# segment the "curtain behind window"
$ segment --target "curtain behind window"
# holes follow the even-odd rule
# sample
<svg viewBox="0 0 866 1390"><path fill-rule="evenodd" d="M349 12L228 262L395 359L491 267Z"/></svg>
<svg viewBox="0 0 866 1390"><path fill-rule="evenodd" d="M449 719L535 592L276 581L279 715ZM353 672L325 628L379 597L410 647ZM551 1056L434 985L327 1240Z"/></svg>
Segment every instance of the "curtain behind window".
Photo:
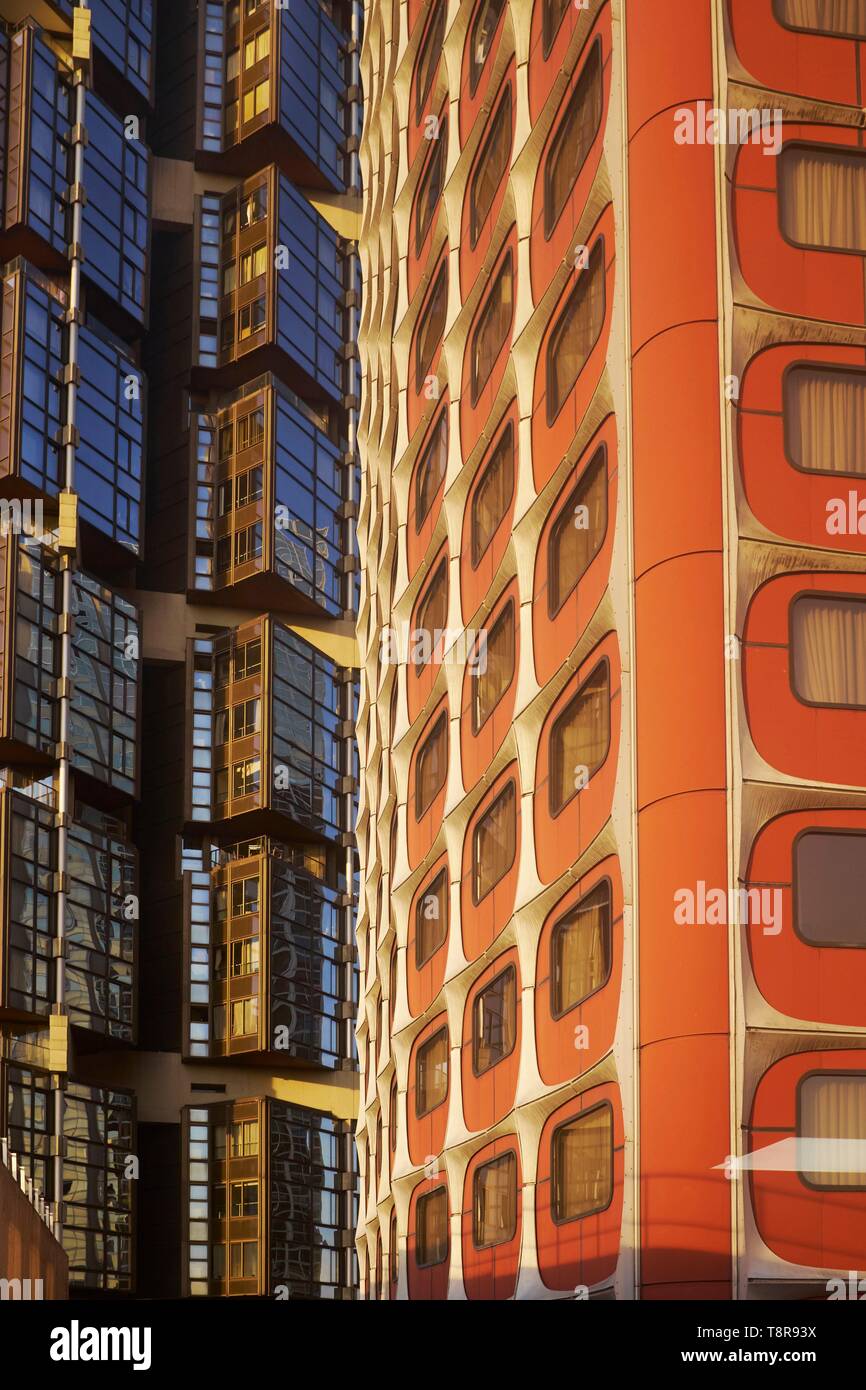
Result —
<svg viewBox="0 0 866 1390"><path fill-rule="evenodd" d="M866 250L866 159L860 154L824 149L819 146L794 146L784 149L780 158L779 196L783 231L790 240L801 245L850 250Z"/></svg>
<svg viewBox="0 0 866 1390"><path fill-rule="evenodd" d="M497 446L473 497L472 506L472 567L477 567L496 531L511 500L514 486L514 428L510 423Z"/></svg>
<svg viewBox="0 0 866 1390"><path fill-rule="evenodd" d="M801 366L791 370L785 378L784 405L786 444L789 456L801 468L814 472L866 474L866 373Z"/></svg>
<svg viewBox="0 0 866 1390"><path fill-rule="evenodd" d="M512 1052L516 1042L516 970L510 967L489 986L480 992L475 1003L474 1034L474 1064L476 1072L482 1073Z"/></svg>
<svg viewBox="0 0 866 1390"><path fill-rule="evenodd" d="M799 1136L816 1140L848 1140L866 1144L866 1076L848 1075L816 1075L805 1078L800 1089ZM803 1172L801 1176L820 1187L866 1187L866 1170L841 1172L831 1171ZM829 1145L824 1151L819 1144L819 1153L829 1169L841 1160Z"/></svg>
<svg viewBox="0 0 866 1390"><path fill-rule="evenodd" d="M791 658L794 690L803 700L822 705L866 706L866 602L833 598L805 597L794 604Z"/></svg>
<svg viewBox="0 0 866 1390"><path fill-rule="evenodd" d="M585 999L604 983L608 973L610 949L610 897L608 885L604 883L584 898L554 927L552 984L553 988L553 1013L558 1016Z"/></svg>
<svg viewBox="0 0 866 1390"><path fill-rule="evenodd" d="M550 739L550 810L555 816L582 789L582 775L590 776L600 766L607 754L610 738L610 698L608 665L602 661L590 676L553 726Z"/></svg>
<svg viewBox="0 0 866 1390"><path fill-rule="evenodd" d="M607 526L607 476L605 451L601 449L586 470L554 525L549 544L548 602L550 615L554 616L567 598L574 590L600 548ZM586 508L586 516L578 512L578 508Z"/></svg>
<svg viewBox="0 0 866 1390"><path fill-rule="evenodd" d="M588 266L581 272L578 283L551 337L547 354L547 422L552 424L578 377L600 335L604 317L605 297L603 242L598 241L592 251Z"/></svg>
<svg viewBox="0 0 866 1390"><path fill-rule="evenodd" d="M549 237L561 215L567 200L576 182L600 126L602 113L601 44L596 42L578 81L559 130L554 139L545 169L545 234Z"/></svg>
<svg viewBox="0 0 866 1390"><path fill-rule="evenodd" d="M517 1208L517 1178L516 1157L512 1152L503 1157L481 1167L475 1173L474 1244L480 1248L501 1243L510 1239L516 1230Z"/></svg>
<svg viewBox="0 0 866 1390"><path fill-rule="evenodd" d="M474 895L476 902L480 902L508 871L513 862L516 849L515 793L514 784L510 782L477 825L474 836Z"/></svg>
<svg viewBox="0 0 866 1390"><path fill-rule="evenodd" d="M513 600L508 605L489 633L486 642L484 672L479 671L473 678L473 716L474 732L478 732L489 717L511 684L515 666L515 629L514 606Z"/></svg>
<svg viewBox="0 0 866 1390"><path fill-rule="evenodd" d="M613 1183L613 1134L612 1113L609 1105L602 1105L558 1129L554 1134L553 1157L553 1195L554 1217L560 1221L573 1220L606 1206L611 1199Z"/></svg>
<svg viewBox="0 0 866 1390"><path fill-rule="evenodd" d="M866 0L777 0L777 12L779 20L793 27L818 30L825 32L866 38Z"/></svg>

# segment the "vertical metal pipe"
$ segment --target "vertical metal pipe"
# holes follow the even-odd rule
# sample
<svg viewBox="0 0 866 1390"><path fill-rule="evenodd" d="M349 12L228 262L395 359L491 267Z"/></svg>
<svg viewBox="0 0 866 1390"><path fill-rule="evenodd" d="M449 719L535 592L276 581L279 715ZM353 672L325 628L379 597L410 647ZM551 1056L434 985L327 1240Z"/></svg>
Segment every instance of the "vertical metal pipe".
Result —
<svg viewBox="0 0 866 1390"><path fill-rule="evenodd" d="M54 1004L62 1009L65 995L65 964L64 949L67 903L66 881L68 860L68 825L71 814L69 748L70 706L70 685L72 670L72 648L73 578L72 557L64 555L62 559L60 666L58 799L57 862L58 880L56 930L57 947ZM82 203L77 195L71 203L70 247L71 251L68 314L66 406L66 440L64 452L64 490L74 492L75 472L75 443L74 426L76 421L81 271ZM84 69L80 66L74 70L75 114L72 185L80 190L84 179L84 129L86 110L86 85ZM55 1217L56 1224L62 1223L64 1092L58 1087L54 1093L54 1131L56 1151L53 1164Z"/></svg>

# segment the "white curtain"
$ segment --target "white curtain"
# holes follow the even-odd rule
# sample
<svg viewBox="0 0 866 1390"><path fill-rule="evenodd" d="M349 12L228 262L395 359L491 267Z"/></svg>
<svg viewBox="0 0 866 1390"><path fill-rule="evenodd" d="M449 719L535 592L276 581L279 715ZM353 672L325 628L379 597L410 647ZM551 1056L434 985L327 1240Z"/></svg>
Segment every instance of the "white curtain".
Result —
<svg viewBox="0 0 866 1390"><path fill-rule="evenodd" d="M799 1137L814 1140L847 1140L866 1145L866 1076L848 1075L815 1075L806 1078L800 1089L800 1118L798 1130ZM806 1172L802 1175L820 1187L866 1187L866 1171L832 1171L834 1163L839 1161L829 1145L823 1155L820 1143L817 1151L828 1171Z"/></svg>
<svg viewBox="0 0 866 1390"><path fill-rule="evenodd" d="M551 737L550 770L550 790L551 811L556 815L582 787L581 777L591 776L604 760L609 744L610 730L609 707L610 701L608 667L603 662L596 669L554 726Z"/></svg>
<svg viewBox="0 0 866 1390"><path fill-rule="evenodd" d="M793 27L866 38L866 0L778 0L778 14L781 21Z"/></svg>
<svg viewBox="0 0 866 1390"><path fill-rule="evenodd" d="M559 1129L554 1137L553 1188L554 1213L558 1220L573 1220L605 1206L610 1198L613 1180L613 1138L612 1113L609 1105L603 1105Z"/></svg>
<svg viewBox="0 0 866 1390"><path fill-rule="evenodd" d="M804 367L791 370L786 379L784 404L789 448L794 461L807 471L866 474L866 374L837 370Z"/></svg>
<svg viewBox="0 0 866 1390"><path fill-rule="evenodd" d="M824 705L866 706L866 601L807 597L796 602L793 612L792 662L795 691L806 701Z"/></svg>
<svg viewBox="0 0 866 1390"><path fill-rule="evenodd" d="M610 927L610 905L608 887L602 884L575 907L555 928L554 977L554 1012L561 1014L589 996L604 982L608 966L608 946Z"/></svg>
<svg viewBox="0 0 866 1390"><path fill-rule="evenodd" d="M823 149L819 146L792 146L781 155L779 190L783 230L790 240L800 245L866 251L866 157L861 152L851 153Z"/></svg>

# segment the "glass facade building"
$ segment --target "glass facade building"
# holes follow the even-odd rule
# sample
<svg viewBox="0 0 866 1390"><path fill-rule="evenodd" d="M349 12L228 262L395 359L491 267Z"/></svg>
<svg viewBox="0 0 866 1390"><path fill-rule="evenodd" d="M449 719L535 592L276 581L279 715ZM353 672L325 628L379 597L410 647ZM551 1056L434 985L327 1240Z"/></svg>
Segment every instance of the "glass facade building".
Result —
<svg viewBox="0 0 866 1390"><path fill-rule="evenodd" d="M354 744L358 660L353 628L360 594L354 534L359 504L358 428L360 5L94 0L86 11L69 0L0 1L0 1137L48 1218L73 1296L354 1298L356 1283L355 1041L358 764Z"/></svg>

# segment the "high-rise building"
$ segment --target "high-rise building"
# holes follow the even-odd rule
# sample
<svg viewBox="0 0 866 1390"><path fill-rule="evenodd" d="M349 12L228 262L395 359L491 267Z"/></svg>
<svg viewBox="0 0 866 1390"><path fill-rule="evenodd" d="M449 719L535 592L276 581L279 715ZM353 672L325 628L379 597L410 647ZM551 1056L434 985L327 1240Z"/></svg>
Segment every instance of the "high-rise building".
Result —
<svg viewBox="0 0 866 1390"><path fill-rule="evenodd" d="M0 261L3 265L0 376L0 769L0 1213L22 1237L0 1247L3 1280L42 1278L45 1297L83 1294L351 1299L356 1282L355 840L358 562L356 558L360 179L360 7L349 0L159 0L0 0Z"/></svg>
<svg viewBox="0 0 866 1390"><path fill-rule="evenodd" d="M828 1281L860 1267L866 1243L866 732L866 155L862 126L866 7L858 0L369 0L363 52L362 399L360 806L360 1273L367 1298L801 1299L826 1297Z"/></svg>

